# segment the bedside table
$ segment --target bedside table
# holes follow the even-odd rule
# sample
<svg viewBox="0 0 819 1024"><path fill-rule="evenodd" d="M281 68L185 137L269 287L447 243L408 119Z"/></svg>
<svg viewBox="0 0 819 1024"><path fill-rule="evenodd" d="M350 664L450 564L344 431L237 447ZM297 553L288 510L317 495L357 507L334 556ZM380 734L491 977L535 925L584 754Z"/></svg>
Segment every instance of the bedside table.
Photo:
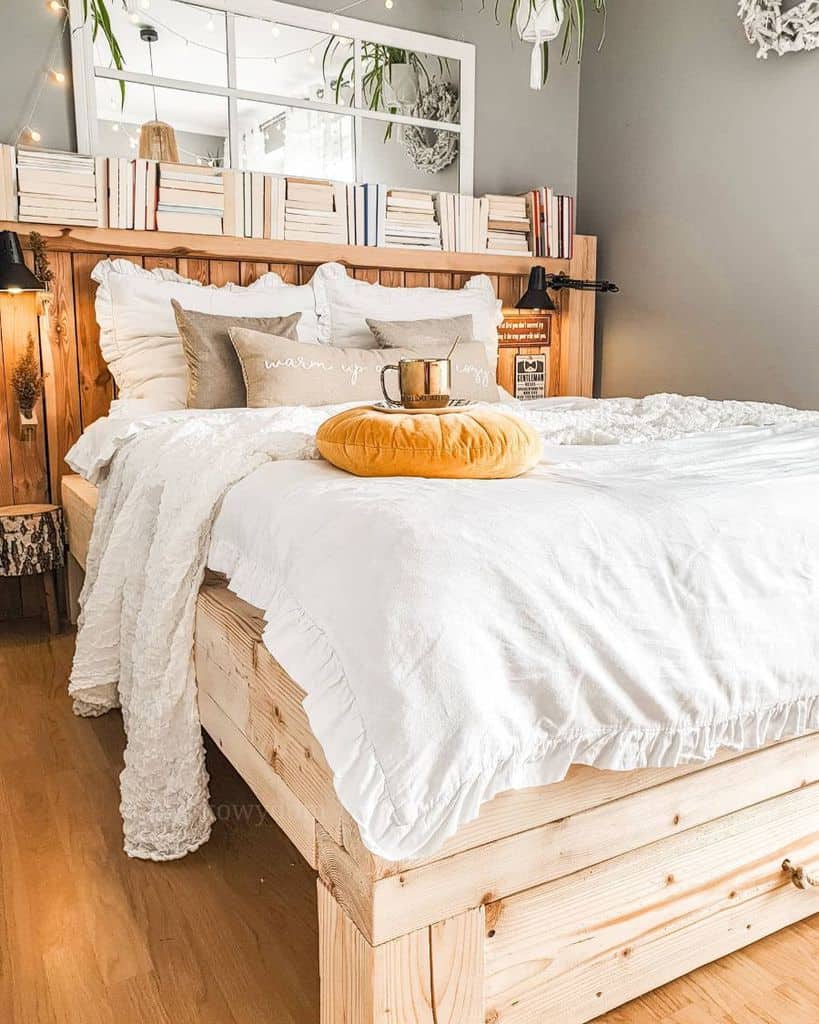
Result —
<svg viewBox="0 0 819 1024"><path fill-rule="evenodd" d="M65 559L65 543L62 511L59 506L47 504L26 504L0 507L0 577L18 577L39 575L42 581L44 597L51 634L59 633L59 620L55 586L54 571L63 567Z"/></svg>

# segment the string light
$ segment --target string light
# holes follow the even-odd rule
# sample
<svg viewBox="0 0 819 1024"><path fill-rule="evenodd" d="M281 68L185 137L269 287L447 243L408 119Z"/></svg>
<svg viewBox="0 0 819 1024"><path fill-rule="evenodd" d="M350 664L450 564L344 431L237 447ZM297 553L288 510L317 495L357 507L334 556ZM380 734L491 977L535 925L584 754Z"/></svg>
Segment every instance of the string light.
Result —
<svg viewBox="0 0 819 1024"><path fill-rule="evenodd" d="M66 81L66 75L62 70L51 69L50 73L54 80L58 84L64 84Z"/></svg>
<svg viewBox="0 0 819 1024"><path fill-rule="evenodd" d="M275 21L271 25L271 33L274 38L278 38L281 34L281 30L279 25Z"/></svg>
<svg viewBox="0 0 819 1024"><path fill-rule="evenodd" d="M30 139L35 143L41 141L41 136L40 132L34 129L29 127L27 129L27 133Z"/></svg>
<svg viewBox="0 0 819 1024"><path fill-rule="evenodd" d="M333 19L331 24L331 28L333 32L338 32L340 29L340 24L338 19Z"/></svg>
<svg viewBox="0 0 819 1024"><path fill-rule="evenodd" d="M57 13L62 11L65 9L63 4L58 0L49 0L48 7L52 12Z"/></svg>
<svg viewBox="0 0 819 1024"><path fill-rule="evenodd" d="M393 9L394 5L394 0L385 0L385 8L389 10Z"/></svg>
<svg viewBox="0 0 819 1024"><path fill-rule="evenodd" d="M216 27L214 19L212 15L211 15L208 20L206 24L206 30L210 32L215 32Z"/></svg>

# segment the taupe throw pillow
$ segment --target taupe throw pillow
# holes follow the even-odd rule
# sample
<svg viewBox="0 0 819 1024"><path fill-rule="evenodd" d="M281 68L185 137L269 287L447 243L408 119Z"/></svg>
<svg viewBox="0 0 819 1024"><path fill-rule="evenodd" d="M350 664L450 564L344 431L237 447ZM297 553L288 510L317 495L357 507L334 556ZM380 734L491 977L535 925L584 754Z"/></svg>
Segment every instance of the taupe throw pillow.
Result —
<svg viewBox="0 0 819 1024"><path fill-rule="evenodd" d="M377 401L382 398L380 379L381 367L404 358L414 358L417 354L409 350L399 349L382 350L308 345L238 327L230 328L230 336L242 368L246 386L248 407L293 406L316 406L358 401L362 402Z"/></svg>
<svg viewBox="0 0 819 1024"><path fill-rule="evenodd" d="M453 381L453 397L477 401L497 402L499 397L495 376L490 368L486 348L482 343L473 342L471 315L451 318L410 321L379 321L368 319L367 323L379 346L384 349L411 348L424 357L445 357L452 348L453 343L458 342L452 353Z"/></svg>
<svg viewBox="0 0 819 1024"><path fill-rule="evenodd" d="M238 317L209 314L183 309L177 300L171 300L188 369L187 407L201 409L234 408L247 406L246 391L241 367L228 332L233 326L249 328L263 333L295 340L300 313L282 317Z"/></svg>
<svg viewBox="0 0 819 1024"><path fill-rule="evenodd" d="M405 348L376 349L342 348L327 345L308 346L241 328L231 328L230 335L244 371L248 407L289 406L299 405L312 406L360 401L364 402L381 400L380 374L382 366L418 357L421 353ZM486 350L481 343L476 342L457 346L453 358L453 378L452 397L480 401L498 401L498 392L487 362ZM396 394L396 381L392 379L389 385Z"/></svg>
<svg viewBox="0 0 819 1024"><path fill-rule="evenodd" d="M412 321L384 321L368 318L366 322L379 347L384 348L410 348L424 355L429 354L428 349L434 348L436 357L440 348L445 346L444 355L455 341L470 342L474 340L473 316L469 314L456 317L424 319Z"/></svg>

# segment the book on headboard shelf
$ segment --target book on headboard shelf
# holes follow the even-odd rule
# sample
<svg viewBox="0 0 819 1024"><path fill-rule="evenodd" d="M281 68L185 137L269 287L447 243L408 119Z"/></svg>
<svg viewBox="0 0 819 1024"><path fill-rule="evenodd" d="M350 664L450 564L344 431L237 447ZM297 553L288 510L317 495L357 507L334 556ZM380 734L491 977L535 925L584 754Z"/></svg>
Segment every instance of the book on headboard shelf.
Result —
<svg viewBox="0 0 819 1024"><path fill-rule="evenodd" d="M0 145L0 219L38 222L334 244L561 259L572 259L576 200L544 186L519 195L491 194L479 197L427 189L396 188L379 183L348 184L343 182L214 167L209 164L173 164L123 157L92 156Z"/></svg>

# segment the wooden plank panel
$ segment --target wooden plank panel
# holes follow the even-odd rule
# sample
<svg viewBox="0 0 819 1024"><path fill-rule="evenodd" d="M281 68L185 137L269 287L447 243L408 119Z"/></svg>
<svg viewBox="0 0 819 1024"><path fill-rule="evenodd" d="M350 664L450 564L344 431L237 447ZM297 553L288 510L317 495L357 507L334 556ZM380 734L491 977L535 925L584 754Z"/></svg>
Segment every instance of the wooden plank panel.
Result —
<svg viewBox="0 0 819 1024"><path fill-rule="evenodd" d="M378 1024L442 1024L434 1013L431 988L429 929L421 929L374 948L373 955L374 1021ZM474 1024L465 1020L461 1024Z"/></svg>
<svg viewBox="0 0 819 1024"><path fill-rule="evenodd" d="M525 283L518 276L502 275L499 279L497 294L503 305L503 309L514 309L525 289Z"/></svg>
<svg viewBox="0 0 819 1024"><path fill-rule="evenodd" d="M3 355L6 376L5 383L9 446L11 466L13 504L48 501L48 483L46 467L45 427L42 397L34 410L39 423L33 439L23 441L20 436L19 408L11 384L13 368L18 359L25 353L30 336L34 341L35 355L41 367L40 355L38 309L39 297L32 292L16 295L0 294L0 333L2 337Z"/></svg>
<svg viewBox="0 0 819 1024"><path fill-rule="evenodd" d="M449 272L432 272L430 275L430 282L431 286L440 289L451 289L454 287L453 282L453 274Z"/></svg>
<svg viewBox="0 0 819 1024"><path fill-rule="evenodd" d="M358 280L365 281L371 283L379 283L380 279L380 270L373 268L358 268L353 271L351 276Z"/></svg>
<svg viewBox="0 0 819 1024"><path fill-rule="evenodd" d="M199 712L202 725L252 790L261 803L311 867L316 868L315 837L315 821L313 817L215 702L207 694L199 692Z"/></svg>
<svg viewBox="0 0 819 1024"><path fill-rule="evenodd" d="M712 820L819 780L819 735L813 734L720 764L547 825L496 841L490 850L484 846L374 882L372 940L375 944L416 928L565 875Z"/></svg>
<svg viewBox="0 0 819 1024"><path fill-rule="evenodd" d="M320 1024L373 1024L373 979L374 961L373 950L336 902L328 888L318 878L317 891L319 942Z"/></svg>
<svg viewBox="0 0 819 1024"><path fill-rule="evenodd" d="M460 915L435 924L430 929L430 961L433 1004L435 1008L435 1024L484 1024L484 954L485 920L484 908L480 907Z"/></svg>
<svg viewBox="0 0 819 1024"><path fill-rule="evenodd" d="M497 383L513 396L515 392L515 357L518 349L507 347L501 347L498 351Z"/></svg>
<svg viewBox="0 0 819 1024"><path fill-rule="evenodd" d="M380 273L380 284L391 287L405 287L405 275L403 271L397 270L385 270Z"/></svg>
<svg viewBox="0 0 819 1024"><path fill-rule="evenodd" d="M54 275L50 288L50 298L45 307L45 313L41 320L43 367L46 375L44 383L45 426L48 449L48 470L51 500L59 502L60 482L63 475L71 472L64 462L64 455L79 437L82 429L81 418L77 334L75 316L74 287L71 256L67 253L59 252L50 255L50 264Z"/></svg>
<svg viewBox="0 0 819 1024"><path fill-rule="evenodd" d="M784 901L786 923L819 911L819 890L798 892L780 866L787 855L800 864L819 865L819 786L813 785L755 806L549 884L487 906L486 975L487 1020L515 1024L557 1017L568 1024L587 1020L708 961L780 927L782 917L775 907Z"/></svg>
<svg viewBox="0 0 819 1024"><path fill-rule="evenodd" d="M591 397L593 392L595 292L567 291L562 294L564 327L561 333L560 362L558 392L562 395L574 395ZM597 239L590 237L576 237L574 255L568 272L572 278L592 280L596 278L597 253Z"/></svg>
<svg viewBox="0 0 819 1024"><path fill-rule="evenodd" d="M11 505L14 499L12 474L11 451L12 410L16 412L14 405L9 406L7 399L7 391L5 387L0 387L0 505ZM2 324L0 324L0 369L3 381L7 381L12 369L11 363L7 365L3 349ZM17 591L17 604L19 604L19 585Z"/></svg>
<svg viewBox="0 0 819 1024"><path fill-rule="evenodd" d="M143 262L144 268L149 271L156 269L167 269L177 272L177 260L174 256L162 254L144 255Z"/></svg>
<svg viewBox="0 0 819 1024"><path fill-rule="evenodd" d="M298 264L292 263L280 263L268 263L268 269L272 272L278 274L286 284L299 284L300 277Z"/></svg>
<svg viewBox="0 0 819 1024"><path fill-rule="evenodd" d="M268 272L268 264L264 262L252 262L242 261L239 266L240 268L240 285L247 287Z"/></svg>
<svg viewBox="0 0 819 1024"><path fill-rule="evenodd" d="M83 429L107 413L114 394L113 379L99 349L99 329L96 322L94 304L97 286L90 278L92 270L104 255L79 251L72 256L72 262L79 365L80 403Z"/></svg>
<svg viewBox="0 0 819 1024"><path fill-rule="evenodd" d="M414 271L408 270L404 272L405 284L406 287L430 287L430 276L429 272L421 271Z"/></svg>
<svg viewBox="0 0 819 1024"><path fill-rule="evenodd" d="M239 262L232 260L210 260L210 283L219 286L229 283L239 284L240 279L239 268Z"/></svg>
<svg viewBox="0 0 819 1024"><path fill-rule="evenodd" d="M298 283L302 285L309 284L312 279L317 268L317 266L313 264L301 264L298 268Z"/></svg>
<svg viewBox="0 0 819 1024"><path fill-rule="evenodd" d="M204 285L210 284L210 269L209 262L205 259L183 258L178 259L177 266L177 270L179 274L192 280L198 281Z"/></svg>

